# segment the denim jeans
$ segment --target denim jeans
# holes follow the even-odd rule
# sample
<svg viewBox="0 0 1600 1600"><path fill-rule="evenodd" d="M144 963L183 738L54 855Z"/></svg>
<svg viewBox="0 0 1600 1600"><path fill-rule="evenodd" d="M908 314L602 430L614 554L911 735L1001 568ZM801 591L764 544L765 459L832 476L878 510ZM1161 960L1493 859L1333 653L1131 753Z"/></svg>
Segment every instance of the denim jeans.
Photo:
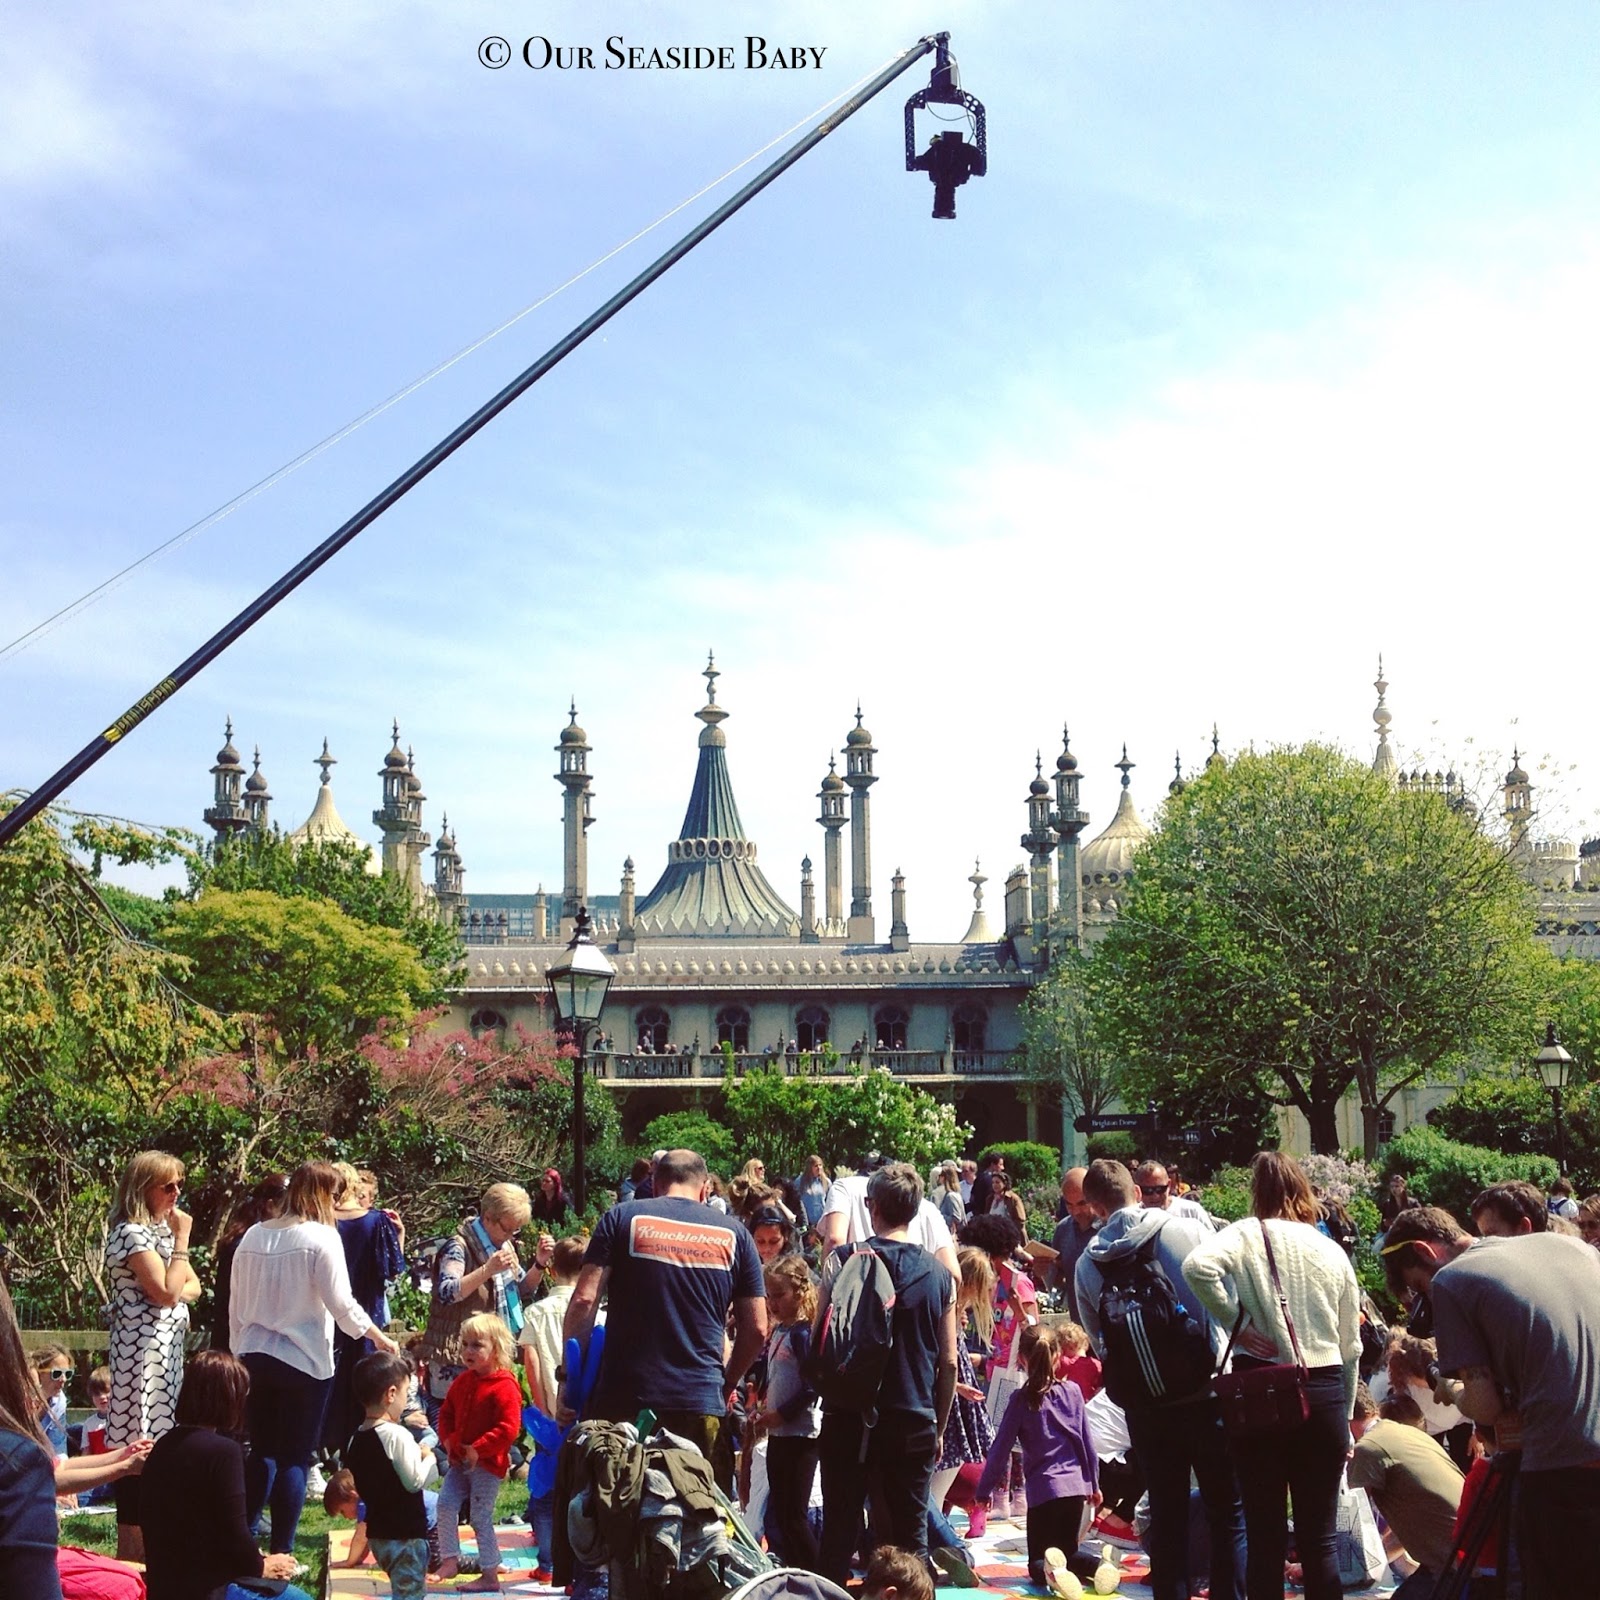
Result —
<svg viewBox="0 0 1600 1600"><path fill-rule="evenodd" d="M470 1469L451 1464L439 1492L437 1519L441 1557L448 1559L459 1557L459 1513L463 1502L469 1505L469 1519L477 1539L479 1562L484 1575L488 1576L499 1570L500 1558L494 1523L495 1505L502 1479L482 1467Z"/></svg>
<svg viewBox="0 0 1600 1600"><path fill-rule="evenodd" d="M1218 1405L1210 1398L1186 1404L1127 1412L1130 1439L1145 1473L1151 1520L1145 1542L1151 1561L1150 1582L1155 1600L1188 1600L1193 1572L1189 1549L1191 1468L1204 1501L1210 1533L1210 1593L1214 1600L1244 1600L1245 1526L1240 1494Z"/></svg>
<svg viewBox="0 0 1600 1600"><path fill-rule="evenodd" d="M1282 1600L1288 1531L1285 1497L1292 1499L1296 1548L1303 1568L1306 1600L1342 1600L1343 1590L1338 1574L1335 1547L1337 1509L1349 1437L1342 1367L1322 1367L1309 1370L1308 1391L1311 1412L1306 1420L1287 1434L1231 1442L1243 1501L1247 1538L1247 1593L1250 1600Z"/></svg>
<svg viewBox="0 0 1600 1600"><path fill-rule="evenodd" d="M262 1590L248 1589L237 1583L230 1583L222 1594L222 1600L261 1600ZM297 1586L291 1584L285 1586L280 1595L278 1600L311 1600L310 1596Z"/></svg>
<svg viewBox="0 0 1600 1600"><path fill-rule="evenodd" d="M250 1352L240 1358L251 1376L247 1410L251 1449L246 1463L246 1518L254 1529L264 1506L271 1506L271 1553L291 1553L305 1497L306 1473L320 1439L323 1417L333 1379L318 1379L270 1355Z"/></svg>
<svg viewBox="0 0 1600 1600"><path fill-rule="evenodd" d="M538 1564L541 1569L550 1569L552 1562L553 1546L554 1492L542 1496L530 1497L527 1510L527 1517L532 1529L533 1540L538 1552Z"/></svg>
<svg viewBox="0 0 1600 1600"><path fill-rule="evenodd" d="M368 1542L375 1561L388 1577L393 1600L425 1600L429 1550L427 1538L405 1539L390 1539L374 1538Z"/></svg>

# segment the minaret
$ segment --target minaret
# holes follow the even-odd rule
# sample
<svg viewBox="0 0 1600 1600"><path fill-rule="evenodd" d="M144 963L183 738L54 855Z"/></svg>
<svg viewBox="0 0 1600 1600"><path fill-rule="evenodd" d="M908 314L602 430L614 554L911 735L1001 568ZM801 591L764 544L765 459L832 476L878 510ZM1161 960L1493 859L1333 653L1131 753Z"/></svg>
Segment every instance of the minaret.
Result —
<svg viewBox="0 0 1600 1600"><path fill-rule="evenodd" d="M1041 965L1047 964L1050 903L1050 858L1056 842L1049 823L1050 807L1050 785L1042 778L1042 757L1036 752L1036 776L1030 785L1027 805L1029 828L1019 842L1029 853L1029 874L1031 889L1030 914L1034 932L1036 956Z"/></svg>
<svg viewBox="0 0 1600 1600"><path fill-rule="evenodd" d="M820 932L823 937L838 937L843 930L842 867L841 833L847 821L845 784L837 775L834 761L830 756L828 772L823 779L818 797L821 807L818 821L825 831L824 858L824 910Z"/></svg>
<svg viewBox="0 0 1600 1600"><path fill-rule="evenodd" d="M1384 677L1381 654L1378 661L1378 673L1374 686L1378 694L1378 702L1373 712L1373 719L1377 731L1378 741L1372 765L1373 772L1387 778L1393 783L1397 777L1397 763L1389 744L1389 728L1392 721L1392 714L1387 707L1385 699L1388 684Z"/></svg>
<svg viewBox="0 0 1600 1600"><path fill-rule="evenodd" d="M1212 750L1205 762L1205 769L1209 771L1224 767L1226 763L1225 759L1220 752L1220 740L1217 726L1214 722L1212 733Z"/></svg>
<svg viewBox="0 0 1600 1600"><path fill-rule="evenodd" d="M578 912L587 900L587 859L586 832L592 821L590 779L587 767L587 757L590 751L584 730L577 724L575 700L571 704L569 725L562 730L557 748L561 767L555 777L563 786L563 833L564 879L558 938L567 942L572 936Z"/></svg>
<svg viewBox="0 0 1600 1600"><path fill-rule="evenodd" d="M245 784L244 805L249 818L249 832L264 836L269 826L269 809L272 798L267 781L261 770L259 746L255 746L253 754L253 772Z"/></svg>
<svg viewBox="0 0 1600 1600"><path fill-rule="evenodd" d="M217 755L215 764L210 770L214 780L214 801L203 813L204 821L213 828L219 842L229 836L241 833L250 824L250 816L243 800L244 770L239 753L232 741L232 724L230 716L226 721L224 745Z"/></svg>
<svg viewBox="0 0 1600 1600"><path fill-rule="evenodd" d="M1526 866L1531 858L1531 825L1533 820L1532 791L1529 775L1521 767L1519 750L1514 748L1512 768L1506 774L1503 789L1504 804L1503 815L1507 828L1508 842L1511 856L1519 865Z"/></svg>
<svg viewBox="0 0 1600 1600"><path fill-rule="evenodd" d="M409 886L409 854L407 839L412 827L410 801L410 782L405 751L399 746L397 718L393 725L393 743L378 774L382 782L382 805L372 813L373 822L383 831L382 866L384 875Z"/></svg>
<svg viewBox="0 0 1600 1600"><path fill-rule="evenodd" d="M463 884L464 870L446 814L442 819L441 832L434 850L435 867L434 882L437 919L447 927L456 927L464 901Z"/></svg>
<svg viewBox="0 0 1600 1600"><path fill-rule="evenodd" d="M408 826L404 841L406 856L406 871L405 880L414 903L419 905L423 902L422 871L424 856L432 838L422 827L423 808L426 798L420 779L415 770L414 753L408 745L407 754L407 787L406 810Z"/></svg>
<svg viewBox="0 0 1600 1600"><path fill-rule="evenodd" d="M859 702L855 727L848 733L845 749L847 767L844 781L851 791L852 894L847 937L852 943L875 943L875 926L871 902L870 818L870 786L878 780L873 770L873 756L877 753L870 734L863 726Z"/></svg>
<svg viewBox="0 0 1600 1600"><path fill-rule="evenodd" d="M812 863L809 854L803 858L801 865L800 930L799 938L802 943L819 943L819 932L816 920L815 887L812 874Z"/></svg>
<svg viewBox="0 0 1600 1600"><path fill-rule="evenodd" d="M891 879L891 917L890 946L893 951L902 952L909 950L909 935L906 911L905 878L897 867Z"/></svg>
<svg viewBox="0 0 1600 1600"><path fill-rule="evenodd" d="M1057 757L1055 778L1056 804L1049 820L1059 842L1058 879L1058 917L1066 937L1076 949L1082 945L1082 883L1079 865L1079 837L1090 821L1088 814L1080 809L1080 780L1077 761L1070 750L1069 732L1064 724L1062 753Z"/></svg>
<svg viewBox="0 0 1600 1600"><path fill-rule="evenodd" d="M1169 796L1175 797L1182 794L1187 786L1182 774L1181 752L1175 752L1174 769L1174 775L1168 786Z"/></svg>
<svg viewBox="0 0 1600 1600"><path fill-rule="evenodd" d="M619 952L626 953L636 949L635 915L636 909L635 865L631 855L625 858L620 887L617 944Z"/></svg>

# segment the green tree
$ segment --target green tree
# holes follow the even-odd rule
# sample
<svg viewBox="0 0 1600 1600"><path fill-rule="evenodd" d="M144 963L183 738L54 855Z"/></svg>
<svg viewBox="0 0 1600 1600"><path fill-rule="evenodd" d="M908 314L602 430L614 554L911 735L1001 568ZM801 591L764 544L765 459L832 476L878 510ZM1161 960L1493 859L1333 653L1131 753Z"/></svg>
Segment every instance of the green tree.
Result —
<svg viewBox="0 0 1600 1600"><path fill-rule="evenodd" d="M730 1176L737 1165L738 1147L732 1130L710 1114L699 1110L686 1110L666 1113L652 1119L643 1129L637 1147L638 1154L647 1157L659 1149L688 1148L700 1153L713 1172Z"/></svg>
<svg viewBox="0 0 1600 1600"><path fill-rule="evenodd" d="M1116 1059L1096 1028L1086 981L1089 959L1069 947L1053 964L1045 980L1031 990L1021 1009L1026 1067L1031 1079L1057 1092L1074 1113L1094 1117L1106 1110L1118 1096L1119 1080Z"/></svg>
<svg viewBox="0 0 1600 1600"><path fill-rule="evenodd" d="M456 932L417 906L403 882L372 870L369 851L345 841L314 841L292 844L275 828L265 834L249 833L225 838L187 856L191 898L198 898L207 888L234 893L261 889L286 898L312 897L328 900L356 921L398 932L413 946L433 981L430 990L417 1001L427 1007L442 1003L449 988L463 976L462 949Z"/></svg>
<svg viewBox="0 0 1600 1600"><path fill-rule="evenodd" d="M400 932L359 922L328 901L311 897L287 898L261 889L232 892L210 889L197 900L179 905L162 937L166 948L186 959L186 988L201 1004L234 1020L248 1049L290 1062L347 1057L383 1022L403 1025L433 991L433 980L415 949Z"/></svg>
<svg viewBox="0 0 1600 1600"><path fill-rule="evenodd" d="M1167 803L1159 828L1141 852L1120 916L1095 954L1092 999L1109 1035L1118 1043L1137 1091L1159 1097L1169 1085L1231 1084L1303 1111L1317 1152L1337 1152L1336 1105L1352 1086L1359 1094L1367 1156L1377 1150L1379 1117L1400 1088L1476 1053L1492 1056L1524 1050L1538 1013L1542 980L1527 890L1506 854L1440 796L1402 791L1336 750L1314 745L1242 756L1204 775Z"/></svg>
<svg viewBox="0 0 1600 1600"><path fill-rule="evenodd" d="M933 1160L956 1154L971 1137L971 1130L957 1121L953 1108L921 1089L896 1079L885 1069L875 1069L851 1080L786 1075L779 1066L748 1072L727 1088L726 1116L735 1138L737 1157L762 1156L770 1174L790 1175L799 1171L809 1153L820 1153L829 1166L853 1164L868 1148L880 1150L925 1170Z"/></svg>
<svg viewBox="0 0 1600 1600"><path fill-rule="evenodd" d="M1427 1124L1452 1141L1490 1149L1509 1156L1556 1156L1557 1148L1551 1095L1543 1083L1528 1075L1510 1076L1498 1073L1479 1073L1470 1078L1451 1098L1428 1113ZM1582 1190L1600 1183L1600 1086L1581 1082L1566 1092L1563 1108L1565 1149L1572 1177Z"/></svg>
<svg viewBox="0 0 1600 1600"><path fill-rule="evenodd" d="M102 1251L111 1187L187 1056L204 1042L216 1019L185 1000L183 958L136 941L108 907L83 857L142 864L168 858L181 846L175 835L147 831L111 819L46 812L0 849L0 1125L5 1128L5 1156L0 1161L0 1232L11 1255L10 1273L20 1294L50 1316L84 1316L104 1299ZM15 798L0 796L0 810L10 810Z"/></svg>

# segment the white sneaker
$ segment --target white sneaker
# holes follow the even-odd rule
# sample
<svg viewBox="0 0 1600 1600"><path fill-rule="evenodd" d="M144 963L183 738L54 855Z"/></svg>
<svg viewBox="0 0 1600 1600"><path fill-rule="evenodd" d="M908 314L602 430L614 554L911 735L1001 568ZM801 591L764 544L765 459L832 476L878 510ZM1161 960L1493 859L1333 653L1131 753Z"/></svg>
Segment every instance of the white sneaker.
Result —
<svg viewBox="0 0 1600 1600"><path fill-rule="evenodd" d="M327 1490L327 1478L320 1465L313 1463L306 1474L306 1495L308 1499L320 1501Z"/></svg>

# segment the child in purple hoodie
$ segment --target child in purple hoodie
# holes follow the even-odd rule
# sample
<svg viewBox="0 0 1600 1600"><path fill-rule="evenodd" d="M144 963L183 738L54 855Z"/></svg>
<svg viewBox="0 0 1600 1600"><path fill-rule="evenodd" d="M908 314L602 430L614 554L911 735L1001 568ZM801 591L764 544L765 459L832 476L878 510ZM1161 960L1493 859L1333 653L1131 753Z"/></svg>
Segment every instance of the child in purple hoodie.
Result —
<svg viewBox="0 0 1600 1600"><path fill-rule="evenodd" d="M1057 1378L1058 1343L1051 1328L1031 1324L1022 1331L1019 1360L1026 1370L1026 1381L1010 1397L1001 1416L976 1491L976 1499L983 1504L1006 1474L1013 1448L1021 1445L1027 1500L1026 1534L1030 1574L1035 1585L1048 1589L1045 1554L1053 1548L1070 1554L1078 1549L1084 1504L1099 1505L1098 1460L1088 1425L1082 1392L1076 1383Z"/></svg>

